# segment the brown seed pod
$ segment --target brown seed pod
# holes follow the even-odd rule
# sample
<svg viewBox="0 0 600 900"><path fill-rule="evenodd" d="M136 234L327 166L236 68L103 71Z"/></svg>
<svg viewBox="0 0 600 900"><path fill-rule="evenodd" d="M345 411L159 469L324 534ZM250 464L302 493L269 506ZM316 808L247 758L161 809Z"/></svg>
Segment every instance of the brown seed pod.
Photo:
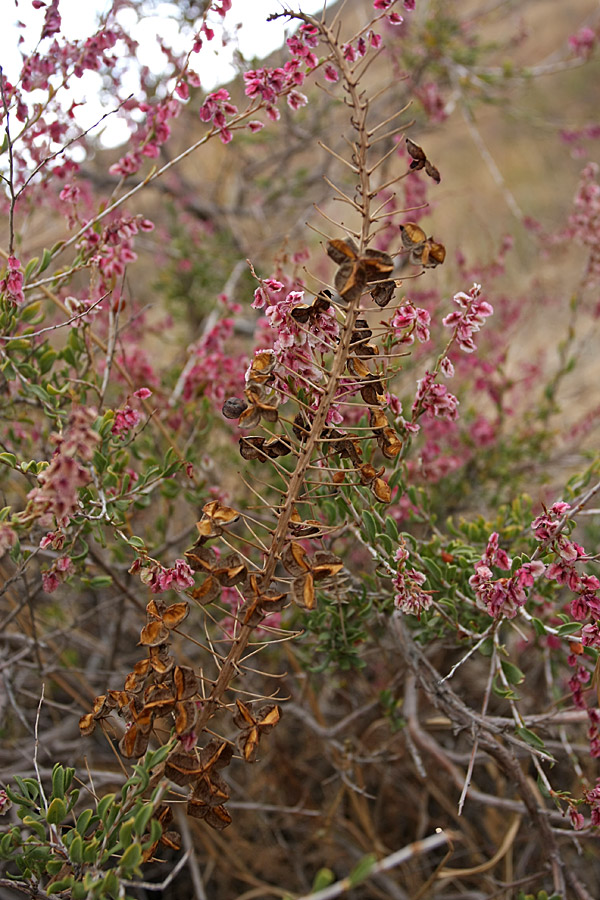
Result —
<svg viewBox="0 0 600 900"><path fill-rule="evenodd" d="M227 399L224 403L222 409L223 415L227 418L236 419L247 409L248 405L245 400L235 397Z"/></svg>
<svg viewBox="0 0 600 900"><path fill-rule="evenodd" d="M428 238L423 230L419 226L414 223L408 222L400 226L402 240L404 248L410 251L409 259L412 264L417 265L421 265L426 268L434 268L444 262L446 254L445 245L433 241L431 237Z"/></svg>

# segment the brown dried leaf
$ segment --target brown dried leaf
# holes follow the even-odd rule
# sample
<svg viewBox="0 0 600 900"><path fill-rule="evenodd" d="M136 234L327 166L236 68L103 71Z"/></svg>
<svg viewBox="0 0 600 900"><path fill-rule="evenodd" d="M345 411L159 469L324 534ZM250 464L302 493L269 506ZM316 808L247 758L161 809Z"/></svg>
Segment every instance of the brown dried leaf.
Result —
<svg viewBox="0 0 600 900"><path fill-rule="evenodd" d="M174 658L169 654L168 645L163 644L149 649L150 656L149 660L151 668L159 675L163 676L171 671L174 665Z"/></svg>
<svg viewBox="0 0 600 900"><path fill-rule="evenodd" d="M131 724L126 731L119 743L119 750L122 755L127 758L139 758L146 752L150 737L149 733L142 733L136 724Z"/></svg>
<svg viewBox="0 0 600 900"><path fill-rule="evenodd" d="M357 378L362 379L369 377L371 373L369 369L359 357L349 357L347 361L347 368L351 375Z"/></svg>
<svg viewBox="0 0 600 900"><path fill-rule="evenodd" d="M79 722L79 726L80 732L82 736L87 736L91 735L94 731L96 726L96 721L94 717L93 713L89 713L80 717Z"/></svg>
<svg viewBox="0 0 600 900"><path fill-rule="evenodd" d="M148 713L152 711L163 714L172 710L175 705L175 692L173 684L163 682L156 684L152 684L147 687L144 693L144 700L145 702L144 711Z"/></svg>
<svg viewBox="0 0 600 900"><path fill-rule="evenodd" d="M192 597L201 604L205 605L215 600L221 595L222 585L216 577L209 575L203 582L192 591Z"/></svg>
<svg viewBox="0 0 600 900"><path fill-rule="evenodd" d="M386 504L391 502L391 490L388 483L381 478L376 478L371 485L372 492L379 501Z"/></svg>
<svg viewBox="0 0 600 900"><path fill-rule="evenodd" d="M340 296L349 302L357 300L362 294L367 281L367 273L357 260L353 262L344 262L337 271L334 278L334 284Z"/></svg>
<svg viewBox="0 0 600 900"><path fill-rule="evenodd" d="M214 521L222 525L229 525L235 522L239 519L239 513L234 509L223 504L217 500L212 500L205 504L203 508L203 513Z"/></svg>
<svg viewBox="0 0 600 900"><path fill-rule="evenodd" d="M396 287L396 282L393 280L385 280L374 285L370 292L371 298L381 309L388 305L393 298Z"/></svg>
<svg viewBox="0 0 600 900"><path fill-rule="evenodd" d="M312 574L315 581L334 576L338 574L343 568L343 563L336 555L329 551L323 550L318 550L313 555L310 560Z"/></svg>
<svg viewBox="0 0 600 900"><path fill-rule="evenodd" d="M345 239L333 239L327 243L326 251L328 255L336 264L341 265L346 262L354 260L358 258L358 248L351 238Z"/></svg>
<svg viewBox="0 0 600 900"><path fill-rule="evenodd" d="M302 576L295 578L292 584L291 596L294 601L298 605L309 610L315 609L316 601L316 596L314 588L314 580L312 574L309 572Z"/></svg>
<svg viewBox="0 0 600 900"><path fill-rule="evenodd" d="M167 628L161 620L154 620L141 629L139 645L153 647L165 643L169 638L169 632Z"/></svg>
<svg viewBox="0 0 600 900"><path fill-rule="evenodd" d="M175 628L186 618L189 613L189 603L186 601L182 601L170 605L163 613L162 619L166 627L170 630Z"/></svg>
<svg viewBox="0 0 600 900"><path fill-rule="evenodd" d="M176 692L177 700L187 700L197 694L199 686L199 681L192 668L185 666L175 666L173 673L173 680Z"/></svg>
<svg viewBox="0 0 600 900"><path fill-rule="evenodd" d="M213 549L197 544L184 554L187 562L194 571L210 572L215 566L217 562L217 558Z"/></svg>
<svg viewBox="0 0 600 900"><path fill-rule="evenodd" d="M176 751L167 761L165 765L165 776L179 786L184 786L198 780L205 773L206 768L200 761L196 752L188 753L184 751Z"/></svg>
<svg viewBox="0 0 600 900"><path fill-rule="evenodd" d="M309 564L307 558L307 554L303 547L298 543L291 541L285 548L281 556L282 563L286 569L291 575L295 576L303 574L309 570Z"/></svg>
<svg viewBox="0 0 600 900"><path fill-rule="evenodd" d="M176 702L175 708L176 712L175 727L176 734L180 738L193 731L197 721L199 711L197 704L194 700L189 699Z"/></svg>

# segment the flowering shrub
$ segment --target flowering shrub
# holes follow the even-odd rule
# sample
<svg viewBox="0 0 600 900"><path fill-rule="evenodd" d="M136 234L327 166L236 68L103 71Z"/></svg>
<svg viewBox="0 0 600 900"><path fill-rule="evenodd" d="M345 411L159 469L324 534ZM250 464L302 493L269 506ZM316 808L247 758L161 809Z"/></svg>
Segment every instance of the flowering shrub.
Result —
<svg viewBox="0 0 600 900"><path fill-rule="evenodd" d="M300 8L272 14L289 26L285 60L244 71L240 82L206 93L192 63L209 45L232 3L183 4L179 14L189 45L185 56L161 43L167 69L157 82L138 62L122 13L144 16L144 4L114 2L93 36L73 41L65 38L58 1L35 0L40 39L12 81L0 72L4 230L0 251L0 369L2 400L0 543L9 758L1 791L0 886L40 897L104 898L158 887L164 894L187 864L198 897L204 892L201 870L215 879L214 896L238 896L240 881L267 895L337 896L363 881L364 897L488 895L533 889L541 896L588 898L600 887L597 872L580 869L579 847L596 860L600 822L598 670L600 611L596 518L600 468L594 442L598 408L561 410L561 392L586 348L577 337L596 321L599 232L597 166L586 165L566 226L549 235L540 223L526 222L533 276L548 249L576 243L587 255L553 354L512 362L508 352L529 329L536 284L501 286L511 266L513 239L504 236L491 262L469 263L439 228L422 225L453 175L428 144L460 103L476 144L498 176L470 110L484 84L497 101L518 75L488 65L488 47L456 13L422 12L413 0L370 0L346 18L337 6L312 16ZM131 134L117 159L78 129L70 89L85 72L99 72ZM567 40L557 71L592 64L597 35L587 26ZM137 71L140 92L126 96L124 71ZM195 159L201 159L202 191L189 188ZM213 834L232 825L234 854ZM308 848L289 867L288 845ZM400 84L404 106L382 89ZM419 103L410 136L409 98ZM304 229L308 199L316 212ZM510 850L513 863L494 871Z"/></svg>

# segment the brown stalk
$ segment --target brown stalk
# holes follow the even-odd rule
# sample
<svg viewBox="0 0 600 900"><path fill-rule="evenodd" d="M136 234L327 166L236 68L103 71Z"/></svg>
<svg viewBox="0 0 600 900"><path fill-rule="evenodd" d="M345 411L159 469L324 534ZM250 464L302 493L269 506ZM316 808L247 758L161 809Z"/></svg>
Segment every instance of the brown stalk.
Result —
<svg viewBox="0 0 600 900"><path fill-rule="evenodd" d="M261 589L267 590L272 582L287 536L295 505L303 493L306 475L326 421L328 411L335 396L339 380L344 372L351 349L352 337L361 302L360 295L349 303L330 372L312 423L310 432L298 457L295 468L290 478L275 530L264 561L264 569L260 579ZM353 157L359 176L358 195L361 201L355 204L361 215L360 253L368 246L372 221L370 213L371 192L367 156L370 144L366 123L369 103L358 90L358 79L345 60L336 36L324 20L299 13L294 17L318 27L344 80L348 95L347 103L352 111L351 122L356 134L356 140L351 144ZM201 711L197 724L198 732L202 729L223 703L224 696L237 672L255 626L246 620L232 646L210 694Z"/></svg>

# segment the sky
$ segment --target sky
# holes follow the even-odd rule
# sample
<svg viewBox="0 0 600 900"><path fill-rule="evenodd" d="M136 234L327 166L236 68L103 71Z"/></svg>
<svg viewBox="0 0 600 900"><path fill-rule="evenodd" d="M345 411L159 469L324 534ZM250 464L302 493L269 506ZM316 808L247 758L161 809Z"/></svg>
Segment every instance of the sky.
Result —
<svg viewBox="0 0 600 900"><path fill-rule="evenodd" d="M285 37L285 20L266 23L267 15L282 8L277 0L233 0L232 7L225 20L227 30L236 39L223 49L219 27L220 17L216 17L212 24L216 33L215 39L205 46L193 63L204 88L210 90L230 80L236 72L231 61L236 45L245 58L266 56L282 44ZM147 17L135 27L128 11L123 11L121 25L140 43L140 60L154 72L159 72L164 58L157 47L156 34L176 49L185 49L175 18L168 16L173 10L173 4L165 2L159 5L157 15ZM22 31L15 26L18 20L25 22L34 42L39 35L45 10L34 10L29 0L0 0L3 11L2 29L0 29L0 64L9 80L19 71L21 59L17 43ZM110 4L110 0L60 0L59 6L65 35L70 39L85 37L94 32L97 13L103 12ZM100 119L104 111L97 100L99 84L96 75L87 73L77 86L77 99L85 103L77 112L78 125L87 128ZM103 126L102 143L108 146L119 145L126 137L125 125L112 116ZM324 0L301 0L301 8L308 13L320 11ZM136 89L133 80L130 88Z"/></svg>

